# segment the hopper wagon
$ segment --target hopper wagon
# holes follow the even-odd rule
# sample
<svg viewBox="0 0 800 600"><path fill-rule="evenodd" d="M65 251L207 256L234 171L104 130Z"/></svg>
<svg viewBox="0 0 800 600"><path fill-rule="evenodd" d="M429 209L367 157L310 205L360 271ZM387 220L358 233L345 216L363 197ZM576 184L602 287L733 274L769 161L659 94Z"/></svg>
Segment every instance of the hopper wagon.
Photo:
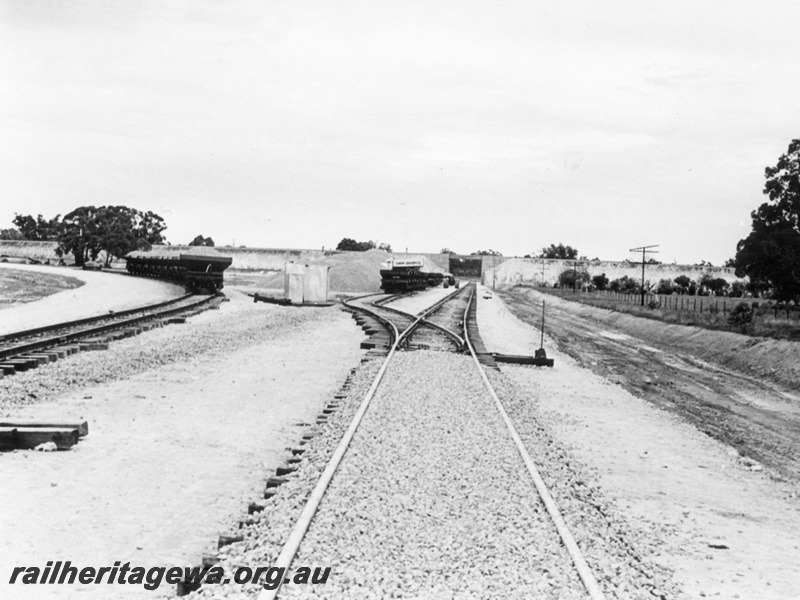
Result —
<svg viewBox="0 0 800 600"><path fill-rule="evenodd" d="M232 263L232 257L215 254L172 253L144 252L136 251L128 254L125 258L127 262L127 271L133 275L149 277L170 281L184 285L188 291L213 293L224 288L223 273Z"/></svg>

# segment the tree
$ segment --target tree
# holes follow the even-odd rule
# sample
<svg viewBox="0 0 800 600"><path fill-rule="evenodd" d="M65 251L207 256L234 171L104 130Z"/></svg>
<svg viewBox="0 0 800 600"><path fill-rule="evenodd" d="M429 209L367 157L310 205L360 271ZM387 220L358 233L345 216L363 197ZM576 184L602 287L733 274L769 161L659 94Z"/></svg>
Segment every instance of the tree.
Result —
<svg viewBox="0 0 800 600"><path fill-rule="evenodd" d="M637 294L641 292L640 280L638 279L631 278L626 275L622 277L611 281L609 285L609 289L614 292L626 294Z"/></svg>
<svg viewBox="0 0 800 600"><path fill-rule="evenodd" d="M558 276L559 287L564 288L576 288L581 289L591 281L591 276L585 269L575 270L570 268L570 269L565 270Z"/></svg>
<svg viewBox="0 0 800 600"><path fill-rule="evenodd" d="M609 280L605 273L592 277L592 281L594 286L597 290L604 290L608 288Z"/></svg>
<svg viewBox="0 0 800 600"><path fill-rule="evenodd" d="M733 308L727 319L729 324L735 327L739 327L743 333L747 330L749 324L753 321L754 313L752 306L747 303L740 303Z"/></svg>
<svg viewBox="0 0 800 600"><path fill-rule="evenodd" d="M191 246L199 246L214 247L214 240L210 237L204 238L201 233L193 239L188 245Z"/></svg>
<svg viewBox="0 0 800 600"><path fill-rule="evenodd" d="M162 233L167 227L163 218L155 213L151 211L144 212L133 209L127 209L133 212L132 218L136 234L138 246L137 249L144 250L149 250L153 245L165 243L165 239Z"/></svg>
<svg viewBox="0 0 800 600"><path fill-rule="evenodd" d="M676 290L672 282L668 279L661 279L658 284L656 290L656 294L670 295Z"/></svg>
<svg viewBox="0 0 800 600"><path fill-rule="evenodd" d="M480 250L471 253L471 256L502 256L502 253L498 251L495 251L491 249L487 250Z"/></svg>
<svg viewBox="0 0 800 600"><path fill-rule="evenodd" d="M145 213L125 206L82 206L64 216L57 239L59 245L55 252L60 256L69 253L73 255L76 265L80 266L89 260L96 260L101 252L105 252L105 265L109 265L113 257L121 257L135 250L149 250L153 244L164 242L161 232L166 229L163 219L158 215L149 211Z"/></svg>
<svg viewBox="0 0 800 600"><path fill-rule="evenodd" d="M8 228L6 229L0 229L0 240L23 240L24 238L20 231L14 228Z"/></svg>
<svg viewBox="0 0 800 600"><path fill-rule="evenodd" d="M69 253L73 254L75 264L81 266L90 259L94 261L99 253L99 248L94 231L94 226L97 210L95 206L84 206L76 209L65 215L62 221L63 227L58 239L59 245L55 251L60 256Z"/></svg>
<svg viewBox="0 0 800 600"><path fill-rule="evenodd" d="M446 247L440 250L440 254L458 254L447 247Z"/></svg>
<svg viewBox="0 0 800 600"><path fill-rule="evenodd" d="M720 296L727 295L728 291L731 286L724 278L714 278L710 284L710 288L716 296Z"/></svg>
<svg viewBox="0 0 800 600"><path fill-rule="evenodd" d="M693 282L688 276L684 275L680 275L673 280L676 285L678 286L680 294L686 294Z"/></svg>
<svg viewBox="0 0 800 600"><path fill-rule="evenodd" d="M569 246L564 246L561 242L558 245L552 244L548 247L542 248L539 258L560 259L574 259L578 257L578 250Z"/></svg>
<svg viewBox="0 0 800 600"><path fill-rule="evenodd" d="M747 275L757 289L772 289L774 297L779 300L800 300L800 139L793 139L786 153L780 157L776 166L765 168L766 184L763 192L770 198L751 213L752 231L747 238L739 241L735 258L735 272L738 277Z"/></svg>
<svg viewBox="0 0 800 600"><path fill-rule="evenodd" d="M349 238L343 238L339 243L335 249L339 251L356 251L363 252L372 249L376 247L375 243L371 241L365 242L357 242L353 239Z"/></svg>
<svg viewBox="0 0 800 600"><path fill-rule="evenodd" d="M23 239L35 241L45 241L56 240L61 227L60 218L60 214L50 220L45 220L40 213L35 219L30 215L26 215L16 214L12 222L17 228Z"/></svg>
<svg viewBox="0 0 800 600"><path fill-rule="evenodd" d="M731 297L743 297L747 290L747 286L746 282L737 280L732 283L730 291L728 295Z"/></svg>
<svg viewBox="0 0 800 600"><path fill-rule="evenodd" d="M703 292L708 292L701 295L711 295L720 296L724 295L727 290L730 286L724 278L716 278L709 274L704 274L701 278L699 284Z"/></svg>

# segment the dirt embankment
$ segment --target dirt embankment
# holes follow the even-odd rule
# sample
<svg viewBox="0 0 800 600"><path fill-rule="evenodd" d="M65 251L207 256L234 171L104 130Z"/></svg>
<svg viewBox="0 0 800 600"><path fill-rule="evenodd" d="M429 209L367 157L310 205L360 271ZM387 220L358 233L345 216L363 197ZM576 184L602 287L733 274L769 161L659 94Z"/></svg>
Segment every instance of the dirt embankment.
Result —
<svg viewBox="0 0 800 600"><path fill-rule="evenodd" d="M570 312L593 321L602 326L613 327L649 343L687 352L700 359L794 388L800 388L800 342L754 337L735 333L718 331L683 325L669 324L560 299L546 294L547 305L558 306L569 305ZM511 288L511 292L517 297L521 288Z"/></svg>
<svg viewBox="0 0 800 600"><path fill-rule="evenodd" d="M559 349L568 354L582 366L623 387L632 394L662 409L675 413L701 431L736 450L741 459L755 468L768 467L774 476L800 484L800 398L798 391L798 349L792 342L745 337L741 335L662 323L563 300L530 289L514 288L499 293L509 301L509 309L525 322L539 326L542 302L546 301L546 328L548 336L557 340Z"/></svg>

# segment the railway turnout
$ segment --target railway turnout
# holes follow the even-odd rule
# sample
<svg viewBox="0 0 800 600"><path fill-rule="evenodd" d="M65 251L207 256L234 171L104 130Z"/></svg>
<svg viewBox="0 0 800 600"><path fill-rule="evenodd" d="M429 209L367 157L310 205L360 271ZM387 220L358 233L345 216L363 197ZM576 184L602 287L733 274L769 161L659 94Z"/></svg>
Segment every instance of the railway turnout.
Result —
<svg viewBox="0 0 800 600"><path fill-rule="evenodd" d="M332 565L335 575L318 593L331 597L410 597L464 594L512 597L605 598L483 369L471 339L477 331L469 324L475 285L468 285L415 316L388 306L396 297L383 295L357 298L347 303L364 329L371 336L365 361L380 366L374 376L272 563L288 572L293 563ZM315 588L291 586L288 579L260 592L260 600L313 592ZM271 495L280 502L280 491ZM296 467L303 471L303 459Z"/></svg>

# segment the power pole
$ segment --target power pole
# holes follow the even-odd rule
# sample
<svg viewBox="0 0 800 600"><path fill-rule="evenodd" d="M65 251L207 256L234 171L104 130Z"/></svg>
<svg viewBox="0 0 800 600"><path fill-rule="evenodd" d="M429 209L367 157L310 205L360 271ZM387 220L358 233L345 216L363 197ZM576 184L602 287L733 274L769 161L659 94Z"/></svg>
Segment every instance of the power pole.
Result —
<svg viewBox="0 0 800 600"><path fill-rule="evenodd" d="M573 290L573 294L576 293L577 277L576 271L577 261L574 261L573 264L573 286L572 284Z"/></svg>
<svg viewBox="0 0 800 600"><path fill-rule="evenodd" d="M642 273L641 296L641 306L644 306L645 290L645 276L646 254L658 253L658 251L650 250L650 248L654 248L660 245L651 245L649 246L640 247L629 250L632 252L642 252Z"/></svg>
<svg viewBox="0 0 800 600"><path fill-rule="evenodd" d="M544 258L542 258L542 264L541 283L541 287L544 287L545 285L544 272L545 274L545 265Z"/></svg>

